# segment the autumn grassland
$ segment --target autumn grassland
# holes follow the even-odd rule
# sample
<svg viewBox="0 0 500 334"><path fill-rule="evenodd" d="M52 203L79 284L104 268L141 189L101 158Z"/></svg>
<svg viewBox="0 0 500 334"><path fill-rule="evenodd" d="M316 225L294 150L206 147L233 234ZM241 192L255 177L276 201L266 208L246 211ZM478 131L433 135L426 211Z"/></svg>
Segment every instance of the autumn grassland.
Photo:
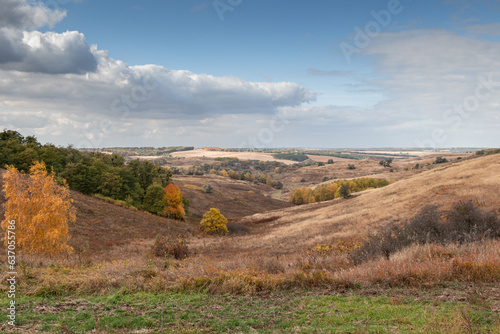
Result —
<svg viewBox="0 0 500 334"><path fill-rule="evenodd" d="M78 218L69 227L74 254L63 259L23 256L18 287L24 301L32 299L33 306L20 307L32 319L21 324L26 331L67 331L125 332L129 329L157 332L164 328L167 332L308 332L318 327L321 332L370 332L500 333L500 239L475 240L467 243L413 244L386 257L376 257L356 262L351 255L372 235L389 226L400 225L410 220L429 204L436 204L443 210L450 210L454 203L471 201L482 211L500 213L500 154L479 157L462 155L449 155L450 163L426 165L436 156L425 156L396 160L390 168L381 166L376 158L351 161L336 160L333 164L304 167L271 175L284 184L282 189L216 175L174 175L172 179L191 203L186 221L174 220L114 205L101 199L71 192ZM353 193L350 197L297 206L287 202L292 190L298 187L315 187L322 183L360 177L384 178L390 181L389 186ZM244 228L249 233L210 237L199 233L197 227L202 215L212 207L220 209L230 222ZM186 259L156 257L150 254L156 235L174 235L186 240L189 251ZM62 318L56 320L44 315L43 307L50 308ZM208 182L214 187L213 193L204 193L203 188ZM81 312L68 312L72 304ZM78 314L86 314L77 326ZM412 169L417 162L425 168ZM8 288L3 280L2 291ZM347 168L353 162L356 169ZM0 194L0 203L6 199ZM109 310L119 310L117 315Z"/></svg>

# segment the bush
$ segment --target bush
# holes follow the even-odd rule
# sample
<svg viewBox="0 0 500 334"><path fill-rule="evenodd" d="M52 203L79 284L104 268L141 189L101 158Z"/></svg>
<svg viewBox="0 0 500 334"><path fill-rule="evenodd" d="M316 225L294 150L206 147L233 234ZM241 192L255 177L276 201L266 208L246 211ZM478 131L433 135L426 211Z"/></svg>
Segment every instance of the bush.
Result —
<svg viewBox="0 0 500 334"><path fill-rule="evenodd" d="M437 157L435 161L435 164L445 163L449 161L445 158L439 157Z"/></svg>
<svg viewBox="0 0 500 334"><path fill-rule="evenodd" d="M353 164L348 164L348 168L349 170L353 170L356 169L355 165Z"/></svg>
<svg viewBox="0 0 500 334"><path fill-rule="evenodd" d="M228 233L227 223L227 219L215 208L211 208L208 212L204 214L199 226L200 231L207 234L216 235L224 235Z"/></svg>
<svg viewBox="0 0 500 334"><path fill-rule="evenodd" d="M203 186L203 192L206 193L211 194L215 191L214 190L213 186L209 183Z"/></svg>
<svg viewBox="0 0 500 334"><path fill-rule="evenodd" d="M175 236L171 235L162 237L159 235L157 235L155 242L151 250L152 255L159 257L163 257L167 258L172 257L176 259L183 259L188 257L188 249L187 242L185 237L181 235Z"/></svg>
<svg viewBox="0 0 500 334"><path fill-rule="evenodd" d="M334 163L333 159L329 159L327 162L327 164L333 164Z"/></svg>
<svg viewBox="0 0 500 334"><path fill-rule="evenodd" d="M489 238L500 238L500 219L497 214L485 211L470 201L468 202L458 202L453 205L451 210L443 212L435 205L430 205L423 208L414 218L402 225L391 225L382 229L377 233L369 236L361 248L351 254L351 260L356 264L374 258L382 256L389 258L391 254L401 250L413 244L437 243L438 244L471 242Z"/></svg>
<svg viewBox="0 0 500 334"><path fill-rule="evenodd" d="M278 181L274 184L274 188L277 189L278 189L278 190L283 188L283 186L282 182Z"/></svg>
<svg viewBox="0 0 500 334"><path fill-rule="evenodd" d="M226 225L229 233L232 234L246 234L250 232L250 229L247 227L239 224L229 223Z"/></svg>
<svg viewBox="0 0 500 334"><path fill-rule="evenodd" d="M385 167L391 167L391 162L392 164L393 160L392 158L389 158L385 159L381 160L380 159L379 164Z"/></svg>
<svg viewBox="0 0 500 334"><path fill-rule="evenodd" d="M454 204L451 210L445 212L445 218L448 228L447 233L451 241L460 242L470 242L486 238L500 238L500 220L497 214L493 212L487 212L476 205L471 201L467 202L459 202Z"/></svg>

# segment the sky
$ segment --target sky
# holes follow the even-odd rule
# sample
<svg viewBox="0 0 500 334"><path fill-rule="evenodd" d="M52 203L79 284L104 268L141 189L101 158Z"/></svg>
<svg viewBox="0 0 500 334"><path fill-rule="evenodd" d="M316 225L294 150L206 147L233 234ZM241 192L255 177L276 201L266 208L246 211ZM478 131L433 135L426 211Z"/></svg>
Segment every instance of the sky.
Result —
<svg viewBox="0 0 500 334"><path fill-rule="evenodd" d="M292 147L327 148L425 147L500 147L500 0L359 0L343 1L321 0L308 1L286 0L0 0L0 128L16 130L25 136L35 135L41 143L90 148L125 146L215 146L235 148Z"/></svg>

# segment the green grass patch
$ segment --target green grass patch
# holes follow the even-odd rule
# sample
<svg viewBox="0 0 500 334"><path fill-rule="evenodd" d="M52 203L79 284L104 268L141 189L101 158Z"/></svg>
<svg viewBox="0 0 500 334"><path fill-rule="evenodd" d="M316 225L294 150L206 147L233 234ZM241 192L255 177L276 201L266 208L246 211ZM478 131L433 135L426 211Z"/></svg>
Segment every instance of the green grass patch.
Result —
<svg viewBox="0 0 500 334"><path fill-rule="evenodd" d="M98 330L113 333L120 333L147 330L156 333L162 329L162 306L164 301L163 326L165 333L256 333L359 333L450 333L459 332L469 326L473 326L475 332L498 333L500 322L498 315L488 309L462 302L415 301L408 298L376 297L363 297L353 293L340 296L305 296L295 292L250 297L229 295L211 295L200 293L169 293L165 295L148 293L124 294L117 293L95 297L51 297L47 298L22 296L17 299L17 325L19 329L43 332L83 333ZM4 310L8 300L2 298L0 305ZM2 315L2 324L6 323L5 315ZM2 330L9 328L3 325Z"/></svg>

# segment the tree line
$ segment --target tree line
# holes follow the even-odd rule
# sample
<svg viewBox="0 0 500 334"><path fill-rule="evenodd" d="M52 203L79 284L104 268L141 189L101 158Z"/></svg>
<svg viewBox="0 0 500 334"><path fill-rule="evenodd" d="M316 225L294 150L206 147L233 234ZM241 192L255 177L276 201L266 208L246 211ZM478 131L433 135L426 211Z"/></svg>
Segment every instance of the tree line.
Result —
<svg viewBox="0 0 500 334"><path fill-rule="evenodd" d="M4 130L0 135L0 167L4 168L8 165L13 166L18 170L26 173L38 161L43 162L49 171L53 170L55 174L55 180L62 185L64 178L70 189L78 191L88 195L99 195L126 202L128 205L147 210L144 201L148 192L153 185L159 185L162 189L170 183L171 172L166 169L147 161L132 160L126 165L123 157L115 154L105 154L97 152L85 152L77 150L70 146L66 147L57 147L52 144L40 144L34 136L23 137L19 132L11 130Z"/></svg>
<svg viewBox="0 0 500 334"><path fill-rule="evenodd" d="M298 188L293 191L290 197L290 202L298 205L318 202L335 199L341 197L347 198L352 193L374 188L380 188L388 185L390 182L384 179L368 178L357 178L359 179L345 180L339 180L326 184L320 185L313 189L312 188L304 187Z"/></svg>

